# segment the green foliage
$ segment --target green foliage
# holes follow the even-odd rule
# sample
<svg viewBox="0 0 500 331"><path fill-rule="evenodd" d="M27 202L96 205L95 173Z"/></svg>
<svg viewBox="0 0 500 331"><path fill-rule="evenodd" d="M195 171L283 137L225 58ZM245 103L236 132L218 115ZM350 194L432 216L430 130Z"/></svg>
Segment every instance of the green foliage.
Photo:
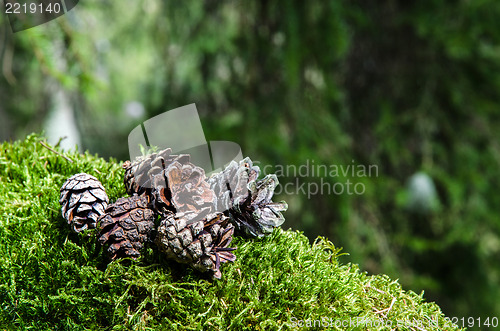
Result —
<svg viewBox="0 0 500 331"><path fill-rule="evenodd" d="M366 323L394 323L407 320L422 326L439 325L441 329L453 329L445 326L446 321L438 306L424 301L423 296L402 289L398 283L383 275L369 276L355 265L339 263L340 250L324 238L319 238L312 246L301 232L279 229L263 240L236 239L238 261L223 267L223 278L219 281L211 281L189 268L166 260L152 247L147 247L143 256L136 261L122 260L108 264L91 231L84 236L72 233L60 215L59 188L66 178L78 172L87 172L101 180L112 201L125 194L122 182L122 170L116 160L107 161L89 154L66 153L73 163L39 145L40 136L32 135L22 142L2 143L0 150L0 328L33 330L50 329L86 330L102 328L113 330L223 330L289 330L300 320L313 320L325 317L334 320L364 319ZM341 326L332 329L347 329Z"/></svg>
<svg viewBox="0 0 500 331"><path fill-rule="evenodd" d="M353 179L364 184L367 191L361 196L317 194L309 197L299 192L278 197L291 202L286 223L303 232L311 241L321 234L346 249L351 260L372 274L383 273L399 279L404 286L418 292L425 289L427 298L437 301L446 314L462 317L500 316L500 205L498 201L500 154L500 74L500 2L493 0L446 2L434 0L411 1L364 1L234 0L175 2L156 0L130 0L117 1L83 0L74 10L50 23L12 35L7 24L0 25L0 57L3 77L0 81L0 139L20 139L30 132L40 132L53 101L54 85L60 85L70 98L82 137L83 148L105 157L127 158L126 136L140 121L194 101L200 111L207 140L229 140L241 144L243 153L265 165L303 165L307 160L326 165L355 164L378 166L378 177ZM405 204L407 179L420 171L430 176L436 187L440 207L425 215L410 212ZM332 185L350 178L299 178L284 176L279 178L281 185L314 184L323 180ZM130 101L140 101L146 108L143 118L131 118L123 108Z"/></svg>

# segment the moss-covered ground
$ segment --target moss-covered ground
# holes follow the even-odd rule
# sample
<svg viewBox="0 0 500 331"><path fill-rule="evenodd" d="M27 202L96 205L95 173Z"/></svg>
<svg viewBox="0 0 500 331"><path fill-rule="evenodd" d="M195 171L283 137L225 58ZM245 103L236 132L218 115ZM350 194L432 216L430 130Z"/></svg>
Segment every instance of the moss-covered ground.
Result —
<svg viewBox="0 0 500 331"><path fill-rule="evenodd" d="M90 154L67 153L65 158L41 145L42 136L31 135L24 141L2 144L0 148L0 330L99 330L285 330L298 328L352 330L395 329L406 330L453 329L436 304L425 302L423 295L403 290L397 281L382 275L369 276L353 264L341 264L338 260L339 251L329 242L320 238L312 246L304 235L296 231L279 229L263 240L235 239L237 262L223 266L223 279L214 281L188 267L166 260L152 245L146 248L142 257L135 261L125 260L108 263L92 232L82 236L72 233L60 214L59 188L68 177L79 172L87 172L101 180L112 201L125 195L121 165L115 160L106 161Z"/></svg>

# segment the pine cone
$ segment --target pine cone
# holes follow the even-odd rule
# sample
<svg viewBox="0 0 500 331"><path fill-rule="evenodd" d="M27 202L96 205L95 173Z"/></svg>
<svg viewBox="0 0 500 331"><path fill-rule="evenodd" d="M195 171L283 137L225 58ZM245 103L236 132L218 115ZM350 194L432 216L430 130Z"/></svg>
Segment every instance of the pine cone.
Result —
<svg viewBox="0 0 500 331"><path fill-rule="evenodd" d="M215 210L215 197L209 186L205 181L206 177L203 169L189 162L191 157L187 154L175 155L171 155L171 149L164 150L139 159L132 163L129 161L125 162L123 166L125 170L125 185L129 194L145 194L149 196L153 204L153 208L160 214L167 214L171 212L196 212L200 220Z"/></svg>
<svg viewBox="0 0 500 331"><path fill-rule="evenodd" d="M288 206L285 201L277 202L273 202L272 198L275 188L279 183L276 175L271 174L258 181L252 181L248 183L249 194L246 199L239 201L233 207L230 211L231 216L237 227L248 235L256 237L261 237L272 233L273 229L282 225L285 220L281 212L287 211Z"/></svg>
<svg viewBox="0 0 500 331"><path fill-rule="evenodd" d="M189 161L189 155L185 154L177 155L171 154L172 150L168 148L156 153L149 154L145 156L136 158L133 162L129 161L124 162L122 166L125 170L124 184L127 192L130 195L136 194L140 195L154 188L156 186L153 182L154 177L160 173L170 164L174 161L180 162L182 164Z"/></svg>
<svg viewBox="0 0 500 331"><path fill-rule="evenodd" d="M205 173L203 169L189 162L182 164L175 161L165 169L164 173L172 199L172 204L177 213L181 213L194 212L199 220L203 219L210 213L214 212L215 206L215 195L206 181Z"/></svg>
<svg viewBox="0 0 500 331"><path fill-rule="evenodd" d="M228 218L221 213L210 214L206 219L199 221L192 221L200 218L193 212L175 214L170 213L161 218L156 242L160 249L166 253L167 257L181 263L186 263L203 272L210 271L214 278L221 279L220 264L222 263L235 261L236 258L232 251L236 249L228 247L231 241L234 228L232 224L228 223Z"/></svg>
<svg viewBox="0 0 500 331"><path fill-rule="evenodd" d="M139 196L135 195L130 197L118 199L115 203L109 205L104 216L99 221L100 232L98 241L103 245L109 245L107 250L110 256L113 260L119 257L129 257L136 258L140 256L139 250L143 248L143 243L150 240L151 233L154 227L155 214L152 210L148 208L148 199L145 195Z"/></svg>
<svg viewBox="0 0 500 331"><path fill-rule="evenodd" d="M250 181L253 181L258 178L260 171L259 166L253 166L252 162L250 158L246 158L239 163L233 161L221 172L211 176L207 181L214 192L216 196L216 209L221 212L228 211L236 204L246 199L249 193L247 186Z"/></svg>
<svg viewBox="0 0 500 331"><path fill-rule="evenodd" d="M85 173L79 173L69 178L62 186L60 190L60 200L62 216L66 219L71 226L72 230L78 233L88 229L96 228L96 224L100 216L103 215L109 201L108 197L103 186L95 177Z"/></svg>
<svg viewBox="0 0 500 331"><path fill-rule="evenodd" d="M253 165L250 158L246 158L238 164L233 161L220 173L213 175L208 181L217 198L217 211L226 210L237 230L250 236L261 237L272 232L274 228L279 226L284 222L284 218L281 212L286 210L288 206L285 202L276 203L271 200L275 189L279 182L275 175L267 175L264 179L257 181L260 171L259 167Z"/></svg>

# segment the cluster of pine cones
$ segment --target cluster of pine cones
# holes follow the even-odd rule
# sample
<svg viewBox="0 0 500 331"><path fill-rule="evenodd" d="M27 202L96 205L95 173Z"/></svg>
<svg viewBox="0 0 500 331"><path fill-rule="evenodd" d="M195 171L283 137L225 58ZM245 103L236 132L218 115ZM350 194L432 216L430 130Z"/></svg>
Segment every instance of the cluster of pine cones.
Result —
<svg viewBox="0 0 500 331"><path fill-rule="evenodd" d="M181 263L185 263L203 272L211 272L214 278L221 278L220 264L234 261L236 257L233 252L236 248L229 247L234 234L255 237L261 237L270 233L284 222L282 212L288 208L285 202L275 202L271 200L278 182L276 175L268 175L259 181L259 167L253 165L249 157L238 163L233 161L221 172L207 178L203 169L191 163L189 154L173 155L171 149L166 149L137 159L133 162L127 161L122 165L125 171L124 182L129 197L124 197L111 204L103 186L95 177L84 173L77 174L68 179L61 188L60 202L63 216L74 231L78 233L88 229L98 229L98 241L106 247L111 259L126 257L138 258L145 242L154 242L167 257Z"/></svg>

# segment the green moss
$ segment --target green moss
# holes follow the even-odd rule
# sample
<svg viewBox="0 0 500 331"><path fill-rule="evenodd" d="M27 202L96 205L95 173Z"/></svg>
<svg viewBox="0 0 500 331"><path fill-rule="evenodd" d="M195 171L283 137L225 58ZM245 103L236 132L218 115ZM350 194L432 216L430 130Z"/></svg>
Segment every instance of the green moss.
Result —
<svg viewBox="0 0 500 331"><path fill-rule="evenodd" d="M108 264L101 249L90 232L85 236L73 234L60 215L59 188L67 177L79 172L87 172L101 180L112 200L125 195L120 164L113 159L109 162L88 154L68 154L73 163L43 147L38 141L43 138L32 134L24 142L4 143L0 149L0 329L70 329L155 330L163 328L172 330L271 329L293 329L302 321L345 322L332 329L377 329L377 323L392 323L393 328L400 322L413 322L427 330L436 324L445 330L446 321L437 304L425 302L422 296L402 289L398 283L383 275L369 276L353 264L344 265L338 262L339 250L326 240L320 238L312 246L301 232L277 230L270 236L262 240L235 239L237 262L223 266L223 280L211 281L201 274L185 266L166 260L151 246L145 250L143 257L136 261L118 261ZM317 322L313 329L321 329Z"/></svg>

